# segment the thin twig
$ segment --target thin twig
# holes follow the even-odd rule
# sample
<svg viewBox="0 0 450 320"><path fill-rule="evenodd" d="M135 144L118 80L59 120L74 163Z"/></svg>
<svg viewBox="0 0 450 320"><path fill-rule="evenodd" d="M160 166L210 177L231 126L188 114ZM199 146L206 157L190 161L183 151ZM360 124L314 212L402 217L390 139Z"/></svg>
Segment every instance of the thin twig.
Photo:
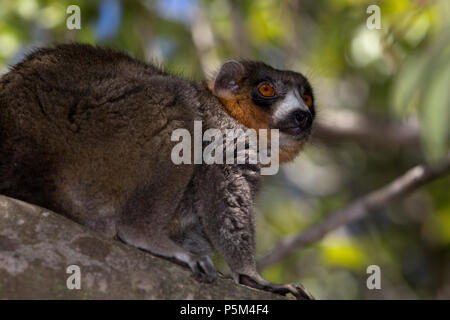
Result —
<svg viewBox="0 0 450 320"><path fill-rule="evenodd" d="M445 175L450 173L450 152L442 161L432 164L419 165L409 170L404 174L387 185L360 198L355 200L349 206L331 213L325 219L298 235L288 237L279 242L271 251L271 252L258 261L258 269L261 270L268 266L281 260L294 251L318 241L332 231L343 225L361 218L386 206L393 201L398 199L406 195L427 183Z"/></svg>

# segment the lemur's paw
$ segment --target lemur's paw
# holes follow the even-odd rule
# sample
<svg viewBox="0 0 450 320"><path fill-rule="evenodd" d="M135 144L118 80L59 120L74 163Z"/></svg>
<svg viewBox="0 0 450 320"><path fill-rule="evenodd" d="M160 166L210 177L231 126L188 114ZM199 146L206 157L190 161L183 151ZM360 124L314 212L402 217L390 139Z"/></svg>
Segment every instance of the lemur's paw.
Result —
<svg viewBox="0 0 450 320"><path fill-rule="evenodd" d="M278 294L283 295L290 293L295 296L296 299L301 300L314 300L314 298L302 285L297 283L285 284L279 284L273 283L264 279L259 276L251 277L247 275L242 275L242 273L239 277L239 283L258 289L267 291Z"/></svg>
<svg viewBox="0 0 450 320"><path fill-rule="evenodd" d="M210 257L208 256L189 255L185 261L193 272L194 276L198 281L203 282L211 283L215 280L217 276L217 272Z"/></svg>
<svg viewBox="0 0 450 320"><path fill-rule="evenodd" d="M297 300L314 300L314 298L301 284L297 283L293 283L289 284L277 284L273 287L274 291L272 292L277 293L284 295L290 292L293 296L294 295Z"/></svg>

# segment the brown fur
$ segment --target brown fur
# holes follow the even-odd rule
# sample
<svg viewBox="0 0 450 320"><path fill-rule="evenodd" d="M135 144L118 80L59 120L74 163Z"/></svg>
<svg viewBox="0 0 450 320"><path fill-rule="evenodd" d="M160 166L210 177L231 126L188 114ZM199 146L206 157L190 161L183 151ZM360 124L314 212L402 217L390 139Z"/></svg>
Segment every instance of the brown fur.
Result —
<svg viewBox="0 0 450 320"><path fill-rule="evenodd" d="M254 105L251 100L249 90L243 90L237 95L226 97L218 97L219 100L231 116L248 128L256 129L257 133L259 129L268 129L270 121L270 114L259 107ZM208 89L213 93L213 82L208 82Z"/></svg>
<svg viewBox="0 0 450 320"><path fill-rule="evenodd" d="M271 118L269 113L254 104L249 97L250 95L247 89L242 91L239 95L228 97L218 97L219 100L231 116L248 128L255 129L258 135L258 130L261 129L270 129L270 124ZM280 146L279 162L283 163L291 161L295 158L304 147L307 141L307 137L303 139L293 140L287 145ZM209 81L207 85L209 90L212 92L213 82ZM271 131L269 130L268 133L268 143L270 143L270 137Z"/></svg>
<svg viewBox="0 0 450 320"><path fill-rule="evenodd" d="M122 53L87 45L71 44L37 50L0 78L0 193L40 205L60 213L108 237L116 236L126 243L163 257L174 258L188 265L196 276L212 281L217 274L209 256L213 245L227 261L236 280L258 288L284 294L290 292L297 296L305 296L297 286L273 284L261 278L256 270L255 256L254 205L259 182L260 166L256 164L197 165L189 164L175 165L171 160L171 151L176 142L171 141L171 134L175 129L184 128L192 135L194 120L203 120L205 130L212 128L228 129L267 128L270 121L268 113L250 103L244 96L244 91L230 99L219 99L202 83L195 83L167 74L155 67L136 60Z"/></svg>
<svg viewBox="0 0 450 320"><path fill-rule="evenodd" d="M301 140L295 141L285 146L280 147L280 151L279 158L280 163L288 162L293 160L299 153L304 147L307 141L307 139L303 139Z"/></svg>

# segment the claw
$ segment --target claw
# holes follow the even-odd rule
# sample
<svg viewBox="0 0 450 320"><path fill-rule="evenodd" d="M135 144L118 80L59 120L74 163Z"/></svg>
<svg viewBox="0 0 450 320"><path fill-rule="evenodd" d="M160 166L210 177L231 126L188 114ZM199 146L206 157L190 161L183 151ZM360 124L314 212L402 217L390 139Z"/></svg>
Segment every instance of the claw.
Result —
<svg viewBox="0 0 450 320"><path fill-rule="evenodd" d="M297 300L314 300L314 297L300 284L295 283L291 284L276 284L269 281L263 279L259 276L251 277L247 275L242 275L242 273L239 277L239 283L258 289L263 290L282 295L285 295L289 293L293 294Z"/></svg>
<svg viewBox="0 0 450 320"><path fill-rule="evenodd" d="M295 297L299 300L301 299L306 300L315 300L315 298L305 289L303 285L297 283L293 285L296 287L297 291L300 295Z"/></svg>
<svg viewBox="0 0 450 320"><path fill-rule="evenodd" d="M297 300L314 300L314 298L301 284L293 283L292 284L282 285L283 286L289 291L285 293L290 293L294 295Z"/></svg>
<svg viewBox="0 0 450 320"><path fill-rule="evenodd" d="M189 255L183 262L187 263L192 272L193 272L194 276L198 281L203 282L211 283L215 280L217 276L217 272L215 268L211 259L207 256L203 256Z"/></svg>
<svg viewBox="0 0 450 320"><path fill-rule="evenodd" d="M276 284L270 283L272 284L266 285L264 286L263 290L269 291L275 293L283 295L290 293L298 300L314 300L314 297L301 285L296 283L288 284Z"/></svg>
<svg viewBox="0 0 450 320"><path fill-rule="evenodd" d="M205 275L206 275L206 281L209 283L213 282L216 278L217 276L217 272L212 261L209 256L204 256L199 259L198 263L203 270Z"/></svg>

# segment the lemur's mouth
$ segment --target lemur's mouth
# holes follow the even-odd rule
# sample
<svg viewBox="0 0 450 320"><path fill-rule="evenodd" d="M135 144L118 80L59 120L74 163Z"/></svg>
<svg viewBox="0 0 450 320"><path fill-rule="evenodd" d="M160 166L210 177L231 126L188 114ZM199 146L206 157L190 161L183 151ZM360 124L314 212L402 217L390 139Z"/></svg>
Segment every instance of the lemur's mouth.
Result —
<svg viewBox="0 0 450 320"><path fill-rule="evenodd" d="M305 137L310 136L313 119L312 115L309 111L305 111L298 109L296 109L287 116L286 116L280 121L276 125L281 132L291 136L296 139L300 139Z"/></svg>
<svg viewBox="0 0 450 320"><path fill-rule="evenodd" d="M311 127L304 129L305 128L295 127L287 127L285 128L279 128L280 132L288 134L295 137L296 138L303 138L309 136L311 133Z"/></svg>

